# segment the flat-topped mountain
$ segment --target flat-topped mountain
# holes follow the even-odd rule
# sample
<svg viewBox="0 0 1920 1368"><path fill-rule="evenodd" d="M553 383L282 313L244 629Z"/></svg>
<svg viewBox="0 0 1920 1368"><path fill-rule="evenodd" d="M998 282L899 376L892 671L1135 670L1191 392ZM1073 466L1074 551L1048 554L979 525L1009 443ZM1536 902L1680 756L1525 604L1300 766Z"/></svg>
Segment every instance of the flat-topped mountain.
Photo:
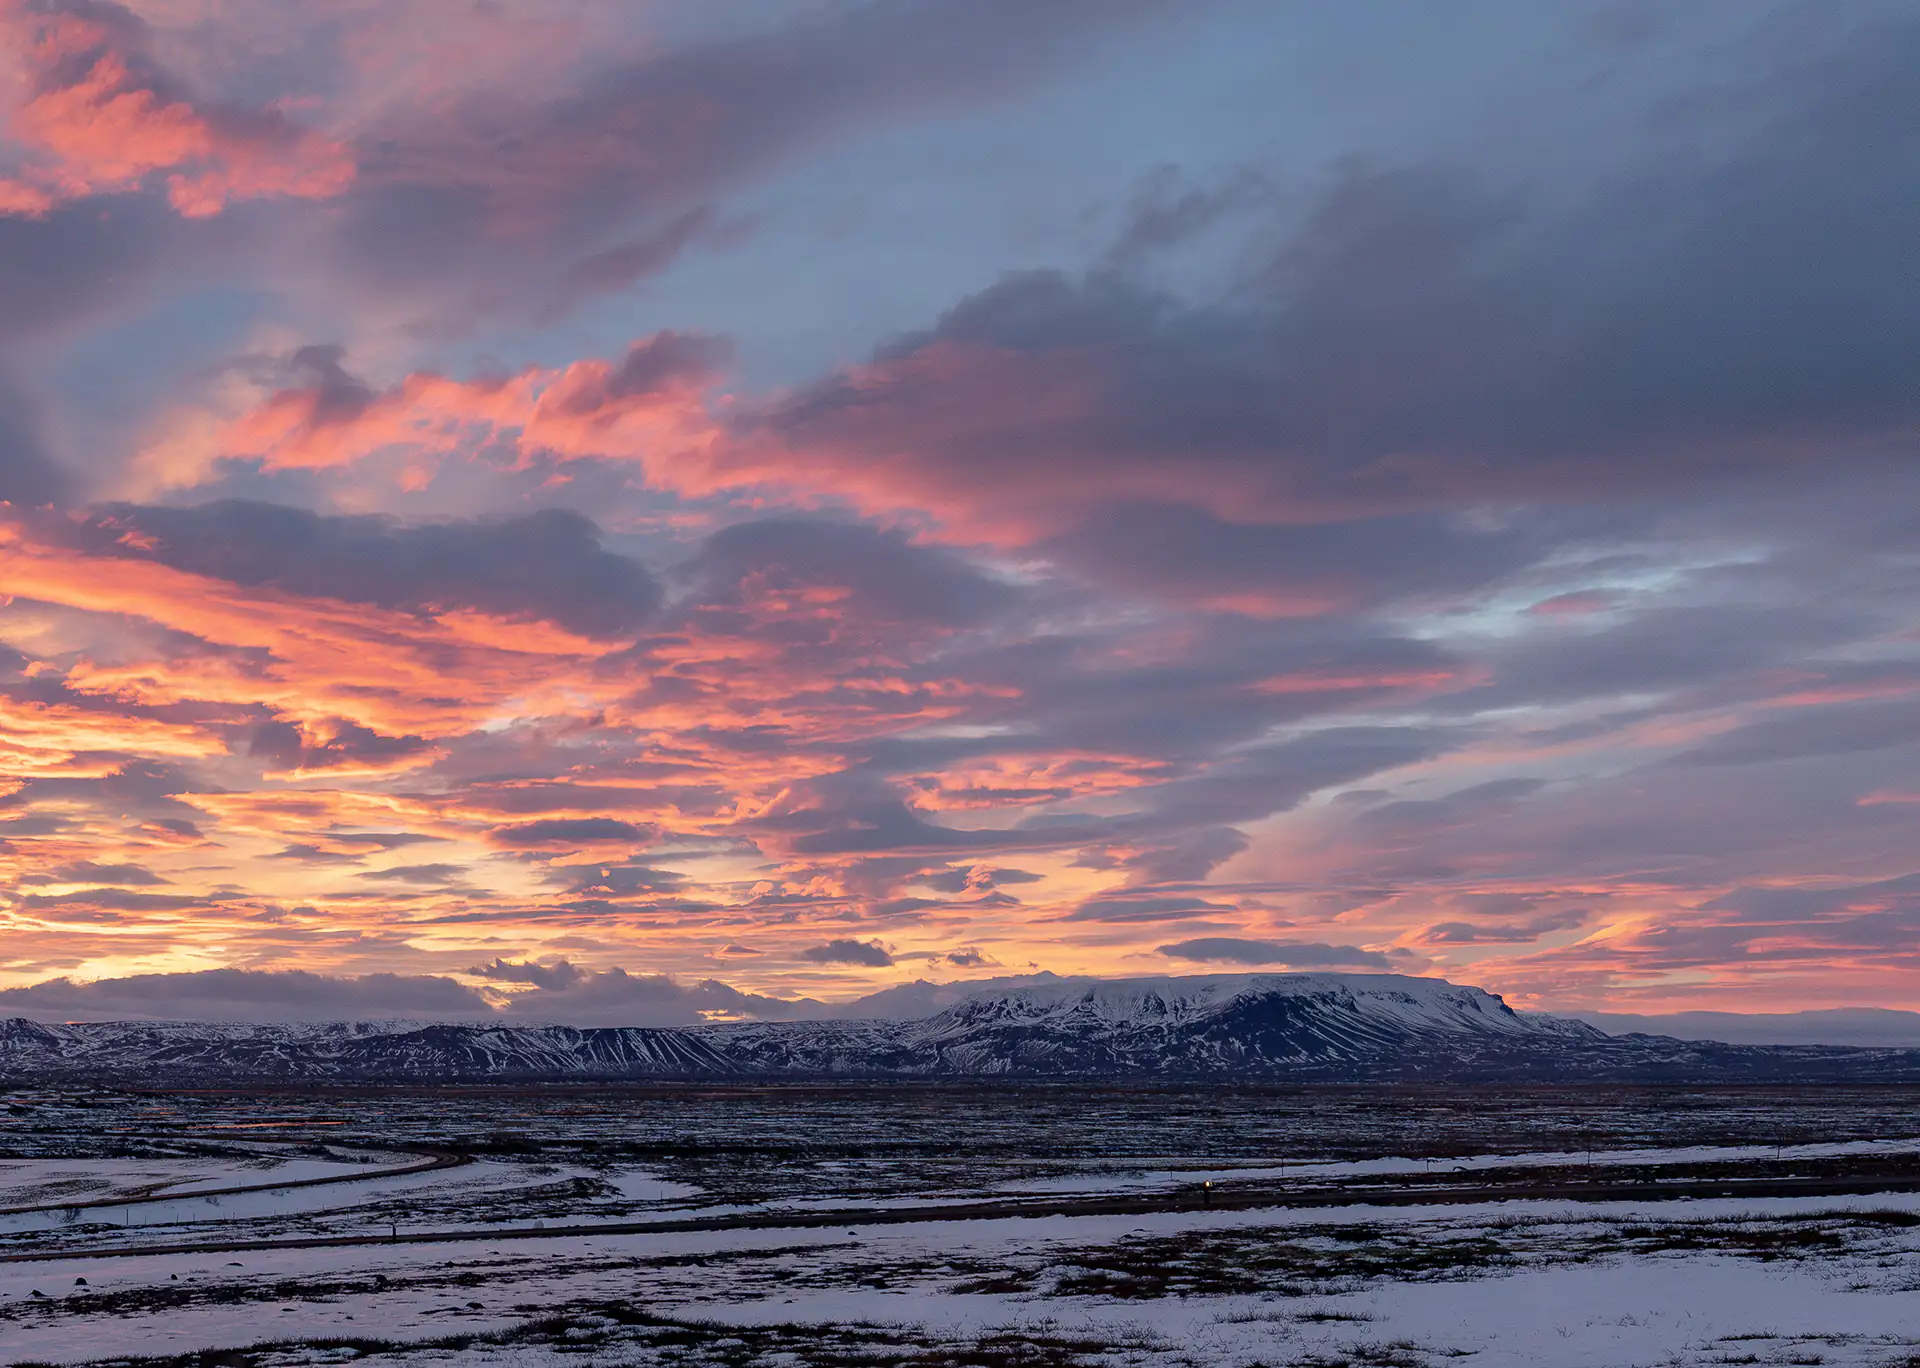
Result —
<svg viewBox="0 0 1920 1368"><path fill-rule="evenodd" d="M72 1080L159 1085L198 1082L377 1082L700 1079L941 1078L1184 1080L1286 1082L1859 1081L1920 1080L1920 1050L1732 1045L1639 1034L1612 1036L1583 1021L1513 1010L1496 994L1435 979L1390 975L1276 974L1053 981L1042 985L986 990L919 1019L740 1022L681 1028L581 1028L535 1025L85 1023L49 1026L20 1019L0 1021L0 1080L16 1083Z"/></svg>

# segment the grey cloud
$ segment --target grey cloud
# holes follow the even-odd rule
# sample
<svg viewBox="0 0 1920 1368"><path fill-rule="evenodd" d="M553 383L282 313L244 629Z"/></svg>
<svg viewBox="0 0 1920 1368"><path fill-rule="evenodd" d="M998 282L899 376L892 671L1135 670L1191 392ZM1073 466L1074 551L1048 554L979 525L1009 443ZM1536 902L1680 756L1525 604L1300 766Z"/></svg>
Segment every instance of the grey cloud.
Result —
<svg viewBox="0 0 1920 1368"><path fill-rule="evenodd" d="M1092 921L1113 923L1154 922L1232 913L1238 910L1231 905L1214 902L1193 895L1169 894L1165 895L1116 895L1089 899L1066 916L1066 921Z"/></svg>
<svg viewBox="0 0 1920 1368"><path fill-rule="evenodd" d="M1860 703L1795 707L1726 732L1676 757L1676 762L1703 765L1744 765L1866 751L1879 751L1920 742L1920 703Z"/></svg>
<svg viewBox="0 0 1920 1368"><path fill-rule="evenodd" d="M1855 606L1777 602L1764 603L1686 604L1648 608L1594 629L1533 634L1487 653L1494 678L1484 687L1455 694L1441 705L1464 710L1531 702L1686 688L1758 668L1803 659L1807 654L1854 640L1874 629L1873 617Z"/></svg>
<svg viewBox="0 0 1920 1368"><path fill-rule="evenodd" d="M1231 826L1203 826L1149 846L1121 863L1136 877L1149 884L1203 880L1217 867L1248 848L1250 842L1244 833Z"/></svg>
<svg viewBox="0 0 1920 1368"><path fill-rule="evenodd" d="M1328 809L1321 827L1325 863L1344 881L1392 880L1408 891L1440 878L1485 887L1490 877L1532 885L1618 881L1665 884L1683 905L1707 900L1729 885L1770 880L1800 884L1808 871L1850 867L1866 852L1902 851L1914 810L1905 804L1863 805L1860 798L1882 787L1906 787L1912 770L1902 750L1829 756L1759 782L1730 783L1726 766L1670 765L1559 777L1553 785L1524 793L1480 790L1366 810L1358 805ZM1470 914L1458 920L1478 923L1495 919Z"/></svg>
<svg viewBox="0 0 1920 1368"><path fill-rule="evenodd" d="M312 842L293 843L264 858L284 859L316 864L356 862L364 853L395 850L409 845L440 841L446 838L426 834L402 832L363 832L336 829L329 834L337 844L348 847L344 850L328 850Z"/></svg>
<svg viewBox="0 0 1920 1368"><path fill-rule="evenodd" d="M563 962L543 975L548 981L536 992L515 996L501 1011L509 1019L576 1025L645 1026L695 1025L717 1015L779 1021L824 1013L822 1005L810 999L780 999L745 992L712 978L685 985L666 975L635 975L617 967L601 971L577 970ZM507 966L512 972L488 976L506 978L525 972L527 966ZM539 983L534 977L518 980Z"/></svg>
<svg viewBox="0 0 1920 1368"><path fill-rule="evenodd" d="M546 620L593 637L615 636L640 628L660 604L660 588L645 567L601 547L595 524L578 514L553 508L505 520L404 525L389 517L324 515L286 506L237 499L187 507L109 505L76 531L92 553L153 561L236 583L423 613L455 608ZM140 534L138 549L122 539L129 530Z"/></svg>
<svg viewBox="0 0 1920 1368"><path fill-rule="evenodd" d="M141 813L150 823L186 834L198 834L193 822L202 814L175 801L174 795L194 791L194 781L182 767L169 763L145 759L127 761L101 777L29 777L10 792L0 796L0 810L21 809L44 799L63 806L84 805L100 810ZM161 811L177 807L181 815ZM174 822L186 823L182 828L170 825Z"/></svg>
<svg viewBox="0 0 1920 1368"><path fill-rule="evenodd" d="M1255 208L1270 205L1280 189L1273 178L1255 167L1241 167L1210 185L1196 184L1175 165L1162 165L1143 178L1124 207L1122 223L1104 257L1108 266L1122 269L1145 258L1188 243L1225 221Z"/></svg>
<svg viewBox="0 0 1920 1368"><path fill-rule="evenodd" d="M102 909L119 912L174 912L210 908L216 900L205 897L137 892L115 887L90 887L63 894L32 894L18 898L19 906L30 909Z"/></svg>
<svg viewBox="0 0 1920 1368"><path fill-rule="evenodd" d="M1589 953L1609 966L1610 972L1623 974L1660 973L1711 966L1788 966L1830 974L1837 962L1873 958L1895 967L1909 967L1920 952L1920 910L1910 904L1879 911L1865 911L1802 921L1747 922L1720 924L1675 921L1648 926L1628 936L1612 938ZM1554 958L1576 972L1583 962L1582 946L1557 952Z"/></svg>
<svg viewBox="0 0 1920 1368"><path fill-rule="evenodd" d="M287 860L311 864L335 864L356 863L360 857L350 852L325 850L314 843L291 843L263 858L275 860Z"/></svg>
<svg viewBox="0 0 1920 1368"><path fill-rule="evenodd" d="M638 280L662 272L694 243L721 235L716 232L717 215L711 205L703 204L688 210L637 236L587 256L568 271L566 283L569 288L563 297L569 302L629 286Z"/></svg>
<svg viewBox="0 0 1920 1368"><path fill-rule="evenodd" d="M196 233L194 226L183 224L160 199L117 195L109 200L73 203L40 218L0 214L0 339L33 337L125 304L164 262L173 259Z"/></svg>
<svg viewBox="0 0 1920 1368"><path fill-rule="evenodd" d="M1544 787L1545 781L1531 778L1510 778L1473 785L1436 799L1399 800L1366 811L1355 817L1355 825L1364 829L1400 833L1436 830L1463 823L1472 823L1506 812Z"/></svg>
<svg viewBox="0 0 1920 1368"><path fill-rule="evenodd" d="M664 799L691 805L701 800L716 804L721 796L718 790L710 787L678 786L644 787L636 785L585 786L561 779L524 780L506 787L475 784L462 791L461 800L471 808L504 816L534 814L556 810L623 811Z"/></svg>
<svg viewBox="0 0 1920 1368"><path fill-rule="evenodd" d="M389 880L419 885L441 886L460 882L469 871L461 865L444 862L397 866L362 872L354 877L369 880Z"/></svg>
<svg viewBox="0 0 1920 1368"><path fill-rule="evenodd" d="M659 393L677 384L713 378L733 351L729 341L708 335L667 330L631 345L621 361L602 379L570 386L560 401L561 412L589 416L622 401Z"/></svg>
<svg viewBox="0 0 1920 1368"><path fill-rule="evenodd" d="M257 724L248 735L247 754L260 757L285 770L329 769L351 764L376 762L432 752L435 744L419 736L386 736L358 724L335 718L331 724L331 735L315 746L295 723L276 720Z"/></svg>
<svg viewBox="0 0 1920 1368"><path fill-rule="evenodd" d="M47 1020L333 1021L391 1019L552 1022L571 1025L668 1026L697 1024L715 1014L773 1020L826 1013L824 1006L809 999L778 999L747 993L714 979L684 985L666 975L635 975L618 968L596 971L561 962L543 966L498 960L465 972L504 983L534 985L499 1001L446 976L376 973L357 976L329 976L302 971L225 969L175 974L152 974L82 983L63 978L0 991L0 1013Z"/></svg>
<svg viewBox="0 0 1920 1368"><path fill-rule="evenodd" d="M1460 921L1441 922L1428 926L1421 939L1432 945L1513 944L1530 943L1551 932L1575 928L1583 924L1589 915L1586 909L1567 909L1507 924L1472 923Z"/></svg>
<svg viewBox="0 0 1920 1368"><path fill-rule="evenodd" d="M589 845L613 843L629 846L648 842L657 834L653 828L625 821L604 818L552 818L495 828L485 835L489 844L506 849L540 850L545 849L570 849Z"/></svg>
<svg viewBox="0 0 1920 1368"><path fill-rule="evenodd" d="M164 884L168 881L151 870L135 864L101 864L83 860L57 866L48 872L48 877L63 883L86 883L122 886L148 886Z"/></svg>
<svg viewBox="0 0 1920 1368"><path fill-rule="evenodd" d="M311 403L307 416L310 427L321 428L346 425L363 416L376 397L375 392L365 381L347 371L344 364L345 348L334 344L316 344L298 348L279 369L283 388L296 389L310 397Z"/></svg>
<svg viewBox="0 0 1920 1368"><path fill-rule="evenodd" d="M915 0L910 4L836 6L776 27L605 65L576 93L529 107L491 93L439 114L379 128L357 148L361 180L337 205L343 225L334 249L373 288L427 304L441 325L502 307L539 314L590 286L606 288L663 268L696 242L726 236L705 214L715 193L843 135L1012 93L1087 52L1091 38L1167 7L1158 0L1066 0L1039 7L1012 0ZM548 226L535 253L497 224L529 218L529 208Z"/></svg>
<svg viewBox="0 0 1920 1368"><path fill-rule="evenodd" d="M886 622L927 622L958 627L976 623L1013 600L1012 590L944 548L914 546L902 534L859 523L797 518L774 518L733 525L711 535L684 571L701 585L701 602L725 605L737 601L745 580L776 591L823 587L846 592L845 611L857 618Z"/></svg>
<svg viewBox="0 0 1920 1368"><path fill-rule="evenodd" d="M1732 911L1751 924L1802 923L1842 915L1861 909L1892 908L1920 914L1920 872L1884 880L1853 884L1774 887L1764 886L1740 886L1702 905L1708 911Z"/></svg>
<svg viewBox="0 0 1920 1368"><path fill-rule="evenodd" d="M1319 790L1349 783L1426 758L1444 750L1451 739L1441 732L1409 727L1325 727L1291 740L1249 750L1214 763L1198 776L1158 786L1150 795L1155 811L1193 824L1254 821L1292 807Z"/></svg>
<svg viewBox="0 0 1920 1368"><path fill-rule="evenodd" d="M513 982L526 982L546 990L565 990L591 974L563 959L550 965L533 962L513 962L497 956L492 962L468 968L465 972L476 977Z"/></svg>
<svg viewBox="0 0 1920 1368"><path fill-rule="evenodd" d="M1833 9L1776 71L1700 95L1668 119L1703 130L1690 142L1637 128L1638 162L1592 187L1505 188L1448 167L1343 165L1282 249L1224 305L1188 305L1110 276L1015 275L956 306L930 330L881 350L873 366L825 381L759 414L763 428L854 481L879 473L922 506L964 505L1017 514L1050 507L1068 524L1117 493L1258 517L1314 510L1326 520L1509 500L1604 499L1696 489L1773 468L1874 464L1908 448L1919 413L1920 229L1908 189L1920 176L1920 129L1901 114L1920 99L1920 22L1859 23ZM994 394L1005 420L946 421L972 387ZM915 361L937 345L951 353L936 378Z"/></svg>
<svg viewBox="0 0 1920 1368"><path fill-rule="evenodd" d="M1473 589L1528 563L1540 553L1542 543L1514 527L1469 528L1437 515L1405 515L1340 522L1281 525L1230 522L1200 509L1134 502L1097 509L1066 532L1042 543L1040 549L1110 586L1161 595L1246 606L1248 611L1294 616L1367 607L1389 598L1413 595L1431 597Z"/></svg>
<svg viewBox="0 0 1920 1368"><path fill-rule="evenodd" d="M1021 643L988 658L960 659L978 679L1019 688L1025 703L1023 715L1063 746L1185 758L1207 756L1230 744L1255 742L1284 724L1379 702L1409 691L1408 680L1443 679L1473 666L1439 643L1371 633L1353 623L1273 623L1204 619L1191 624L1191 649L1178 659L1139 665L1107 654L1110 643L1097 634ZM1243 766L1257 767L1268 748L1260 746ZM1374 736L1384 743L1392 733L1384 730Z"/></svg>
<svg viewBox="0 0 1920 1368"><path fill-rule="evenodd" d="M800 952L800 958L813 963L849 965L863 967L887 967L895 963L894 958L881 944L845 939L835 939L821 945L808 948Z"/></svg>
<svg viewBox="0 0 1920 1368"><path fill-rule="evenodd" d="M1196 770L1195 776L1143 789L1145 811L1112 817L1046 816L1004 827L961 829L936 825L873 774L855 772L792 785L789 808L739 823L741 830L772 839L798 856L887 855L906 862L883 871L889 881L922 877L911 856L967 853L977 858L1012 851L1053 849L1119 840L1142 847L1136 873L1152 881L1193 877L1237 852L1245 839L1226 824L1254 820L1288 808L1319 789L1422 758L1439 747L1439 737L1406 727L1327 728L1293 740L1253 749ZM1156 707L1198 708L1200 701L1151 687L1125 705L1139 716L1135 726L1107 742L1133 750L1154 747L1153 716ZM1072 711L1062 700L1059 726L1046 716L1045 727L1053 745L1072 744ZM995 745L1030 745L1018 738ZM1095 698L1081 712L1100 708Z"/></svg>
<svg viewBox="0 0 1920 1368"><path fill-rule="evenodd" d="M1219 962L1249 965L1280 964L1304 968L1333 967L1357 967L1387 970L1394 966L1388 955L1359 948L1307 942L1282 942L1224 937L1204 937L1158 946L1155 952L1167 957L1203 962Z"/></svg>
<svg viewBox="0 0 1920 1368"><path fill-rule="evenodd" d="M843 783L826 782L812 785L818 802L783 814L763 817L738 824L747 830L777 834L796 854L827 855L917 851L984 850L1001 844L1034 846L1059 843L1045 838L1023 840L1004 832L962 832L930 823L897 794L880 786L858 781Z"/></svg>
<svg viewBox="0 0 1920 1368"><path fill-rule="evenodd" d="M976 968L997 966L998 962L977 947L968 946L956 949L947 953L943 958L951 966L961 968Z"/></svg>
<svg viewBox="0 0 1920 1368"><path fill-rule="evenodd" d="M592 866L575 876L570 890L576 894L593 894L607 898L642 897L678 891L688 882L685 876L671 870L631 864L611 864L603 866Z"/></svg>
<svg viewBox="0 0 1920 1368"><path fill-rule="evenodd" d="M41 1018L103 1020L134 1019L171 1020L304 1021L417 1016L483 1018L491 1014L491 1005L473 990L443 977L372 974L354 978L336 978L296 970L268 971L223 969L176 974L149 974L79 983L64 978L0 991L0 1011Z"/></svg>
<svg viewBox="0 0 1920 1368"><path fill-rule="evenodd" d="M1010 884L1015 885L1040 881L1044 876L1018 869L983 866L952 868L918 875L911 882L923 884L940 892L955 894L972 891L983 891Z"/></svg>
<svg viewBox="0 0 1920 1368"><path fill-rule="evenodd" d="M44 449L31 404L6 375L0 373L0 502L29 507L58 501L68 492L71 480ZM0 216L0 226L7 221Z"/></svg>

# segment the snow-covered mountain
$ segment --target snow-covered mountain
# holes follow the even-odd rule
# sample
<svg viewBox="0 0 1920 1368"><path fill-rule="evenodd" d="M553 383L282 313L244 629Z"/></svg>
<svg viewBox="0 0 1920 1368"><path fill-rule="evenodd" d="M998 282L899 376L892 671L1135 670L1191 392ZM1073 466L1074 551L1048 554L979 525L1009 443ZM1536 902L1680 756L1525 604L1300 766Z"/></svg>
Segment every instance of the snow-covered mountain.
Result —
<svg viewBox="0 0 1920 1368"><path fill-rule="evenodd" d="M816 1074L879 1071L935 1075L1283 1077L1294 1074L1377 1069L1434 1049L1456 1057L1606 1039L1595 1027L1550 1016L1517 1013L1494 994L1437 980L1388 975L1280 974L1062 981L971 996L920 1021L737 1025L715 1031L724 1051L759 1070Z"/></svg>
<svg viewBox="0 0 1920 1368"><path fill-rule="evenodd" d="M19 1019L0 1021L0 1080L16 1083L63 1080L158 1084L220 1080L269 1082L723 1078L773 1080L833 1077L1317 1081L1410 1080L1459 1081L1920 1079L1920 1051L1726 1045L1645 1035L1610 1036L1586 1022L1513 1010L1495 994L1438 980L1391 975L1282 974L1097 980L1064 979L973 994L920 1019L819 1020L660 1028L343 1023L323 1026L124 1023L45 1025Z"/></svg>

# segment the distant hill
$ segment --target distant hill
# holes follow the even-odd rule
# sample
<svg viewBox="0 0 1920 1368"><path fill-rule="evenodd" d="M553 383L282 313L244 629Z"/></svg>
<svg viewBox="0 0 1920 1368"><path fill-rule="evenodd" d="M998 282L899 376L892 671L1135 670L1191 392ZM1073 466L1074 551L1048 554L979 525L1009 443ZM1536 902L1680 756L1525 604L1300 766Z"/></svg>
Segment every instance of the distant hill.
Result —
<svg viewBox="0 0 1920 1368"><path fill-rule="evenodd" d="M979 991L921 1017L742 1023L681 1028L341 1023L322 1025L111 1023L48 1025L17 1018L0 1021L0 1079L14 1084L67 1081L152 1085L245 1081L274 1083L700 1079L945 1078L1262 1081L1267 1082L1920 1081L1920 1051L1699 1042L1652 1035L1611 1036L1587 1021L1515 1011L1496 995L1443 981L1392 975L1280 974L1054 981Z"/></svg>
<svg viewBox="0 0 1920 1368"><path fill-rule="evenodd" d="M1920 1048L1920 1012L1875 1008L1843 1008L1772 1014L1695 1011L1658 1015L1579 1013L1573 1015L1612 1034L1641 1032L1684 1039L1767 1045L1827 1045L1899 1048Z"/></svg>

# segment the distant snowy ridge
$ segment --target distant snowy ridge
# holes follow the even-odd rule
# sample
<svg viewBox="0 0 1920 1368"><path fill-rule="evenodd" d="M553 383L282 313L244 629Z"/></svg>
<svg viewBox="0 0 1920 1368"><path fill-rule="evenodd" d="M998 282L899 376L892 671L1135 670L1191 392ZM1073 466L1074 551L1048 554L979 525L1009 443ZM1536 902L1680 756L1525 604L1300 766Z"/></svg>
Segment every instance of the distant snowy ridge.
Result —
<svg viewBox="0 0 1920 1368"><path fill-rule="evenodd" d="M1813 1009L1789 1013L1747 1013L1716 1011L1691 1011L1657 1015L1582 1012L1579 1016L1611 1034L1642 1033L1686 1039L1769 1045L1823 1044L1891 1048L1920 1048L1920 1012L1872 1007Z"/></svg>
<svg viewBox="0 0 1920 1368"><path fill-rule="evenodd" d="M1586 1022L1516 1010L1481 988L1397 975L1276 974L1053 981L976 993L923 1018L740 1023L686 1028L578 1028L558 1026L337 1023L323 1026L149 1023L40 1024L18 1018L0 1021L0 1079L12 1083L90 1081L129 1083L546 1080L933 1078L1200 1080L1269 1082L1678 1080L1859 1081L1920 1078L1920 1051L1726 1045L1643 1035L1612 1037Z"/></svg>
<svg viewBox="0 0 1920 1368"><path fill-rule="evenodd" d="M971 996L931 1018L973 1022L990 1020L1098 1022L1110 1027L1147 1028L1205 1020L1249 1002L1295 1004L1293 1010L1320 1013L1381 1029L1594 1038L1605 1034L1585 1023L1543 1014L1516 1012L1498 996L1477 987L1456 985L1444 980L1385 974L1372 975L1323 973L1153 977L1121 980L1072 980Z"/></svg>

